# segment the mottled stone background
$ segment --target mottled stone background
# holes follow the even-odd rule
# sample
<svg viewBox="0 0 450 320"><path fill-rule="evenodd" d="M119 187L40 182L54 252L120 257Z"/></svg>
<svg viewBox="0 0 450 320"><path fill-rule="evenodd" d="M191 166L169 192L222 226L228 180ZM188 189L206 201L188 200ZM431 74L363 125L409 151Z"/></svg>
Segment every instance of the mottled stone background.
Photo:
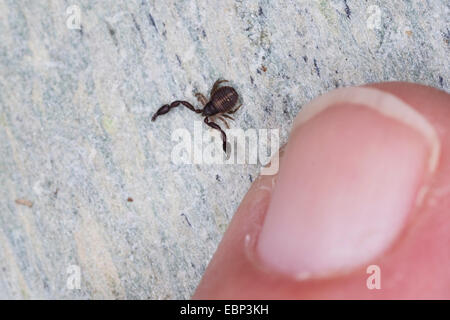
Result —
<svg viewBox="0 0 450 320"><path fill-rule="evenodd" d="M48 1L0 0L0 298L96 298L157 299L190 298L242 197L259 171L260 165L183 165L171 163L170 153L175 145L170 136L176 128L193 129L193 121L202 119L188 110L175 110L152 124L150 117L158 107L177 98L195 102L194 91L207 92L218 77L230 79L241 95L245 106L237 113L233 127L279 129L281 143L285 142L293 119L304 103L333 88L379 81L406 80L449 90L449 2L441 0L369 0L197 1L182 0ZM81 273L80 289L71 290L72 279L78 266ZM77 28L76 8L81 14L81 30ZM65 11L74 4L75 10Z"/></svg>

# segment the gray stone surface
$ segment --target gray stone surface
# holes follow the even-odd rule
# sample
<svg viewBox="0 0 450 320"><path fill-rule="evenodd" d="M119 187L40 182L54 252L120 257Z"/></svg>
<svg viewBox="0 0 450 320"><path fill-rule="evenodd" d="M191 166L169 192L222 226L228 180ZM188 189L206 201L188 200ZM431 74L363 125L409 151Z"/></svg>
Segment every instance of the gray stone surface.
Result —
<svg viewBox="0 0 450 320"><path fill-rule="evenodd" d="M193 121L202 119L187 110L175 110L152 124L150 117L158 107L177 98L196 102L193 93L198 90L206 93L218 77L230 79L241 95L245 106L237 113L233 128L279 128L281 143L285 142L293 119L303 104L320 94L337 87L381 81L402 80L422 83L449 91L449 2L440 0L382 1L333 0L329 1L247 1L131 0L101 1L28 1L0 0L0 298L93 298L162 299L190 297L241 199L259 171L259 165L184 165L171 163L172 133L177 128L193 129ZM72 290L66 285L75 265L81 270L80 290ZM65 11L72 5L80 6L81 30L71 29L77 22Z"/></svg>

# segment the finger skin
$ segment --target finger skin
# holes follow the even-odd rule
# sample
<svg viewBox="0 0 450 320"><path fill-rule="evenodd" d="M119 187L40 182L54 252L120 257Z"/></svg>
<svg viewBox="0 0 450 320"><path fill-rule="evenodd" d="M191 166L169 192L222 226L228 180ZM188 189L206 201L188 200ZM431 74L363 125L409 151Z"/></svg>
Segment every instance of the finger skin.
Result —
<svg viewBox="0 0 450 320"><path fill-rule="evenodd" d="M381 267L381 290L369 290L366 285L367 278L366 265L347 274L321 279L299 280L264 269L252 258L252 238L248 239L247 235L256 233L262 224L270 199L270 190L277 176L260 176L253 184L241 203L230 224L192 299L450 299L450 97L447 93L428 87L411 83L393 82L367 85L390 93L405 101L420 113L435 127L441 142L441 153L439 163L430 188L421 206L392 247L370 263Z"/></svg>

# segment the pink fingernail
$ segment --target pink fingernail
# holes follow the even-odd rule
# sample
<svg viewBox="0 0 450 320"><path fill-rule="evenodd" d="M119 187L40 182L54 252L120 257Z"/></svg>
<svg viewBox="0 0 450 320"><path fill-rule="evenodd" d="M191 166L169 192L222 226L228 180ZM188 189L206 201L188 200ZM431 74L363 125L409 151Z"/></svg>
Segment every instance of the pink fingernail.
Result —
<svg viewBox="0 0 450 320"><path fill-rule="evenodd" d="M315 100L303 108L296 120L281 163L279 175L257 244L256 249L262 263L273 269L302 278L306 276L320 276L354 268L369 262L390 247L402 229L410 213L415 207L426 189L426 177L435 170L439 156L439 141L433 127L425 118L407 104L394 96L376 89L362 88L347 88L331 92Z"/></svg>

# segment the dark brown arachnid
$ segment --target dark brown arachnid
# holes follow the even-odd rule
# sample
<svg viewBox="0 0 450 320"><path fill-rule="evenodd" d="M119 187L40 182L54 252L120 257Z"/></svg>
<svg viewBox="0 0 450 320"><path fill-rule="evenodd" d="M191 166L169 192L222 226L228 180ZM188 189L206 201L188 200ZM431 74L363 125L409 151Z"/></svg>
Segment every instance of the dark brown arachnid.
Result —
<svg viewBox="0 0 450 320"><path fill-rule="evenodd" d="M183 105L189 109L204 116L204 121L208 126L221 132L223 143L223 149L226 154L226 135L219 125L213 122L216 118L220 120L229 128L227 121L223 118L234 120L235 119L228 114L234 114L242 105L235 107L238 101L239 95L233 87L227 86L218 86L224 82L228 82L228 80L217 80L214 84L210 92L210 96L209 101L203 94L199 93L195 94L199 102L203 105L203 109L196 109L193 105L186 101L176 100L169 105L167 104L159 108L157 112L153 115L152 120L153 122L159 116L168 112L172 109L180 105Z"/></svg>

